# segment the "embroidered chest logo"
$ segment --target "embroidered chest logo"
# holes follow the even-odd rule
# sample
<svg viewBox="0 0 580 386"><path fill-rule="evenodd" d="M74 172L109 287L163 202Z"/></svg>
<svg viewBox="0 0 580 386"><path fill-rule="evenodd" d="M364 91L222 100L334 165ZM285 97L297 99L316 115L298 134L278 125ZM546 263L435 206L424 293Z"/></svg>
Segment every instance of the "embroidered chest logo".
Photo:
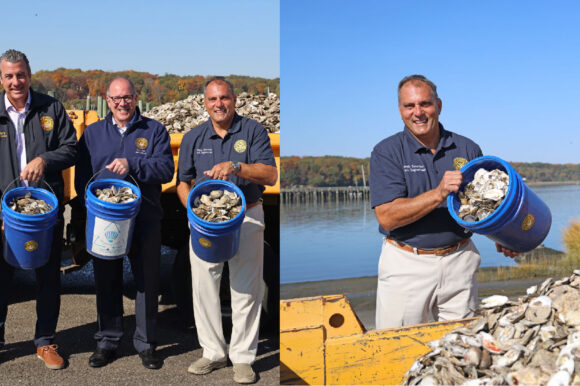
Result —
<svg viewBox="0 0 580 386"><path fill-rule="evenodd" d="M239 153L242 153L246 151L247 145L246 141L244 140L239 140L235 142L234 146L234 150Z"/></svg>
<svg viewBox="0 0 580 386"><path fill-rule="evenodd" d="M213 153L211 148L197 148L196 150L196 154L201 155L206 155L211 154Z"/></svg>
<svg viewBox="0 0 580 386"><path fill-rule="evenodd" d="M147 148L148 146L148 140L145 138L139 137L141 138L137 138L135 143L138 149L143 150Z"/></svg>
<svg viewBox="0 0 580 386"><path fill-rule="evenodd" d="M6 132L2 131L0 131L0 138L7 138L8 136Z"/></svg>
<svg viewBox="0 0 580 386"><path fill-rule="evenodd" d="M41 117L40 118L40 124L44 131L50 131L52 130L54 126L54 122L51 116L43 116Z"/></svg>
<svg viewBox="0 0 580 386"><path fill-rule="evenodd" d="M456 170L458 170L466 164L469 162L464 158L458 157L453 159L453 165Z"/></svg>

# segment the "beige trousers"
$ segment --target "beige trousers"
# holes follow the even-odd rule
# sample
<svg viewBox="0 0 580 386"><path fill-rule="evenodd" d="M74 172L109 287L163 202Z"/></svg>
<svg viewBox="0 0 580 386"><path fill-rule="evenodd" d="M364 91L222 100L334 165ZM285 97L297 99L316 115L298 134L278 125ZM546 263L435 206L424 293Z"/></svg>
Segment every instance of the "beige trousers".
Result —
<svg viewBox="0 0 580 386"><path fill-rule="evenodd" d="M405 251L384 240L378 268L378 281L376 307L376 329L390 328L429 322L471 317L476 307L477 295L476 271L479 266L481 259L479 252L471 240L456 251L445 256L429 255L421 255Z"/></svg>
<svg viewBox="0 0 580 386"><path fill-rule="evenodd" d="M252 364L255 360L258 346L259 324L263 291L263 256L264 216L262 204L258 204L247 211L241 229L238 253L228 261L229 269L233 329L229 349L229 356L232 363L243 363ZM220 282L224 263L210 263L200 259L195 254L190 244L190 258L192 273L193 304L195 323L199 342L203 350L203 357L214 361L226 359L226 342L223 334L221 308L219 293Z"/></svg>

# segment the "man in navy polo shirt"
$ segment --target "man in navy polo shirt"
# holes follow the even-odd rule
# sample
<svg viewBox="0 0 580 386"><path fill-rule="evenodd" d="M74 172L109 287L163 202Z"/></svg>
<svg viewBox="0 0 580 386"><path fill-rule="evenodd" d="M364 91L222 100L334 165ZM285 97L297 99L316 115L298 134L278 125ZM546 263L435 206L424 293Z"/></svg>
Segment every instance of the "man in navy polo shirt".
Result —
<svg viewBox="0 0 580 386"><path fill-rule="evenodd" d="M242 191L246 200L247 210L241 229L238 253L228 261L230 277L233 328L230 342L229 355L234 367L234 380L239 383L252 383L256 381L256 375L251 367L255 359L257 350L261 301L263 294L262 276L263 260L264 217L261 197L265 185L275 185L277 178L277 170L268 135L263 126L254 120L239 116L235 112L236 98L232 84L223 77L214 77L206 82L204 89L205 96L204 105L210 116L209 120L188 132L183 138L179 153L177 193L184 207L193 184L206 178L228 180L236 184ZM209 263L196 256L190 245L190 258L192 273L194 315L199 342L204 354L188 368L189 372L201 375L226 366L226 344L222 329L219 289L223 263Z"/></svg>
<svg viewBox="0 0 580 386"><path fill-rule="evenodd" d="M385 235L379 265L377 296L376 328L380 329L427 322L431 320L448 320L471 316L476 307L477 289L476 272L481 260L478 250L470 239L471 233L463 229L451 218L446 207L446 198L449 193L458 191L462 181L462 174L459 170L466 162L483 155L477 144L467 138L446 130L438 119L442 105L437 93L435 84L421 75L412 75L402 79L398 86L399 110L405 125L404 130L378 143L372 151L370 185L371 203L379 223L379 231ZM498 251L503 252L505 256L513 257L518 254L497 244Z"/></svg>
<svg viewBox="0 0 580 386"><path fill-rule="evenodd" d="M170 138L164 126L156 121L142 116L137 106L137 93L134 85L127 78L116 78L110 84L107 91L107 102L111 112L102 120L87 127L79 142L79 157L76 168L75 187L81 196L90 178L97 172L99 178L125 178L129 173L138 183L142 196L140 210L136 218L130 250L128 255L137 290L135 308L136 328L133 338L133 344L146 368L157 369L164 363L156 351L156 327L158 307L162 210L160 202L161 184L171 181L174 173L174 163L170 145ZM114 356L123 334L123 296L123 259L108 260L94 257L93 262L97 302L98 330L95 336L97 347L89 359L90 367L101 367L107 365Z"/></svg>

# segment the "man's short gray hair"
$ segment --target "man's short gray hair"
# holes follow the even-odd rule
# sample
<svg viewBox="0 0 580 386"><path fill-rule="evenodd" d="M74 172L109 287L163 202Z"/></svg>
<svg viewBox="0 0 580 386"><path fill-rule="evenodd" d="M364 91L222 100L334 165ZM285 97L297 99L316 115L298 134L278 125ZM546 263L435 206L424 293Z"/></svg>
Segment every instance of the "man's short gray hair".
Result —
<svg viewBox="0 0 580 386"><path fill-rule="evenodd" d="M214 76L205 82L204 87L204 95L209 84L215 81L221 81L226 83L232 95L235 95L234 91L234 87L232 83L224 77L222 76Z"/></svg>
<svg viewBox="0 0 580 386"><path fill-rule="evenodd" d="M109 97L110 97L110 87L113 82L120 79L126 80L130 85L132 96L135 96L137 93L136 88L132 81L125 77L120 76L122 77L117 77L113 79L112 79L107 88L106 92L106 96Z"/></svg>
<svg viewBox="0 0 580 386"><path fill-rule="evenodd" d="M28 59L25 54L19 51L12 49L10 49L6 51L0 56L0 62L3 60L10 63L16 63L20 61L24 61L25 62L29 77L30 75L31 77L31 70L30 65ZM1 74L1 69L0 71L0 76Z"/></svg>
<svg viewBox="0 0 580 386"><path fill-rule="evenodd" d="M400 91L403 86L407 83L413 81L418 81L422 82L426 84L430 87L431 91L433 97L437 99L438 97L437 90L437 86L430 80L424 76L423 75L415 74L416 75L412 75L404 77L399 83L398 88L398 98L400 102Z"/></svg>

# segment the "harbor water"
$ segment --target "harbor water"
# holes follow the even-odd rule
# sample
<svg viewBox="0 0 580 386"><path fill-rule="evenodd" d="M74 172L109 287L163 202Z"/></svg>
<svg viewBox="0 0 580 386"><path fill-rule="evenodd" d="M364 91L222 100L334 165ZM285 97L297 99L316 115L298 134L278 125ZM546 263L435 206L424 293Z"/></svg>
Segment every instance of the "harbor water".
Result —
<svg viewBox="0 0 580 386"><path fill-rule="evenodd" d="M330 201L314 203L282 203L281 208L280 228L281 236L281 283L287 283L371 276L376 276L382 238L378 230L378 223L368 200L360 199L349 201ZM534 186L533 190L548 206L552 214L552 227L542 245L564 252L562 232L569 224L571 220L580 220L580 185ZM483 236L474 234L473 239L482 256L481 267L516 265L514 261L495 251L495 243Z"/></svg>

